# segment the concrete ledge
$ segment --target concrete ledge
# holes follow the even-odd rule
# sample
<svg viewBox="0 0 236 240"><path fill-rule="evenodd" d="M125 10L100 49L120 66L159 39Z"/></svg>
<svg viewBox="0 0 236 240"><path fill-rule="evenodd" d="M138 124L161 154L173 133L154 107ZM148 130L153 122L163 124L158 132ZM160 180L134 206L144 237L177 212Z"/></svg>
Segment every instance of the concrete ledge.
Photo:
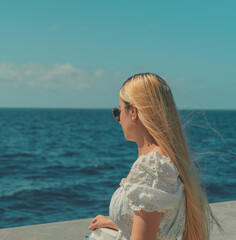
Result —
<svg viewBox="0 0 236 240"><path fill-rule="evenodd" d="M88 228L89 224L90 225L92 218L88 218L86 219L60 222L45 224L26 226L10 228L0 229L0 239L3 240L68 240L84 240L84 236L91 232ZM212 234L211 240L234 240L236 235L236 201L230 201L224 202L210 204L212 210L218 220L225 230L225 234L223 234L214 226Z"/></svg>

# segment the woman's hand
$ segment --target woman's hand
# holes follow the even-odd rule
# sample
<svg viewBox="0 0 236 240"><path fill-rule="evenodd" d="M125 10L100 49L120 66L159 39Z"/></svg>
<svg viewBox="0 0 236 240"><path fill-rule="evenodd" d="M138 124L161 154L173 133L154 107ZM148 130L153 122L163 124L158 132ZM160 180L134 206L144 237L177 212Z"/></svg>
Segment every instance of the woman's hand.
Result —
<svg viewBox="0 0 236 240"><path fill-rule="evenodd" d="M102 215L97 215L92 221L90 226L89 227L90 230L93 231L100 228L106 227L110 227L112 222L113 221L109 218Z"/></svg>

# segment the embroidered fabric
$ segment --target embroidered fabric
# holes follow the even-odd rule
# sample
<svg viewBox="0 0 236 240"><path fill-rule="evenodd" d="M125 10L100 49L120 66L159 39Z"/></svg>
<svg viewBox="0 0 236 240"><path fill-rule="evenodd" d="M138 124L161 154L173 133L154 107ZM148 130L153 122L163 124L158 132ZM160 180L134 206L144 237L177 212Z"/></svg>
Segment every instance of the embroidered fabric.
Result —
<svg viewBox="0 0 236 240"><path fill-rule="evenodd" d="M131 236L131 232L133 223L133 216L134 212L142 209L147 212L151 212L156 211L163 212L163 216L160 223L156 240L173 240L180 239L184 229L185 219L185 213L184 204L185 200L184 191L184 185L181 180L177 169L168 157L160 155L156 150L155 152L151 152L147 155L141 155L134 163L127 179L123 178L120 183L120 187L115 191L111 199L109 209L109 215L113 222L118 226L119 230L117 233L115 240L129 240Z"/></svg>
<svg viewBox="0 0 236 240"><path fill-rule="evenodd" d="M88 239L91 240L112 240L116 239L117 233L117 231L107 228L101 228L97 229L90 234Z"/></svg>

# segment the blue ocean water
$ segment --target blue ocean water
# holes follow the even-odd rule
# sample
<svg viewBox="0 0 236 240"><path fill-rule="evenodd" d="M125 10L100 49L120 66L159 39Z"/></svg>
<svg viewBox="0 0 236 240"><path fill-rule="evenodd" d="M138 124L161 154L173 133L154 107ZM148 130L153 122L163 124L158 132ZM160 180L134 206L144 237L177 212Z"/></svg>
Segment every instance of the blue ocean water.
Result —
<svg viewBox="0 0 236 240"><path fill-rule="evenodd" d="M111 109L0 109L0 228L12 227L78 219L92 217L99 214L108 215L108 210L111 197L113 193L119 186L121 178L126 177L133 163L137 158L138 154L136 143L125 140L120 124L113 119ZM236 111L188 111L180 111L182 123L190 151L194 162L200 164L201 169L197 166L198 173L201 178L201 183L207 194L208 202L214 202L236 200L236 183L235 175L236 169L235 157L236 149Z"/></svg>

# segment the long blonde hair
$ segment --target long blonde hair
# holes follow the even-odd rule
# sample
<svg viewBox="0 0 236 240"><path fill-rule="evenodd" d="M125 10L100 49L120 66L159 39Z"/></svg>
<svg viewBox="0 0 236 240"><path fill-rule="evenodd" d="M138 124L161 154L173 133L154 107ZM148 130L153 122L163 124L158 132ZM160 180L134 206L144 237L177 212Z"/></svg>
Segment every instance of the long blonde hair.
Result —
<svg viewBox="0 0 236 240"><path fill-rule="evenodd" d="M214 221L221 230L222 228L214 216L209 206L205 192L201 189L200 182L196 174L196 171L192 162L191 161L178 113L170 88L165 80L155 74L149 73L143 73L141 74L137 74L131 77L124 82L120 90L120 98L125 102L132 102L138 110L138 115L140 120L162 150L166 156L170 158L179 171L180 177L184 184L185 202L185 212L186 214L184 231L182 235L182 240L209 240L211 229Z"/></svg>

